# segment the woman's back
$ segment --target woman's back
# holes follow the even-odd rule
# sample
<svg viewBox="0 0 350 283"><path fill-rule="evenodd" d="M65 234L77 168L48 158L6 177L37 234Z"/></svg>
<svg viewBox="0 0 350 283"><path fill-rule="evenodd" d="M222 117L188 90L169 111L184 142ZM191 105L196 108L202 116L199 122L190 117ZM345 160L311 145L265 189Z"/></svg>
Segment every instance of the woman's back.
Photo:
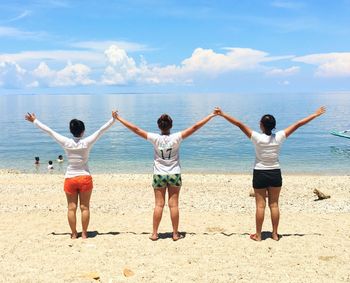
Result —
<svg viewBox="0 0 350 283"><path fill-rule="evenodd" d="M154 174L180 174L179 149L180 144L182 140L181 132L168 135L162 135L154 133L147 133L147 139L153 144L154 148Z"/></svg>
<svg viewBox="0 0 350 283"><path fill-rule="evenodd" d="M264 134L256 133L258 132L252 131L251 139L255 146L256 157L255 162L254 169L261 170L280 169L279 160L279 154L281 145L286 138L285 131L280 131L275 134L268 135Z"/></svg>

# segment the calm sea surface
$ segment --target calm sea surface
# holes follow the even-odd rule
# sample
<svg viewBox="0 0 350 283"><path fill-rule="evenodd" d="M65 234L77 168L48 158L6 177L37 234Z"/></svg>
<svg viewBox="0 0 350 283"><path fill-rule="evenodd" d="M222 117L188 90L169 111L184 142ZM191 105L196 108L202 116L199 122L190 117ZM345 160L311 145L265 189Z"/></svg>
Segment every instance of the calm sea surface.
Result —
<svg viewBox="0 0 350 283"><path fill-rule="evenodd" d="M110 118L112 109L118 109L121 116L149 132L158 132L156 121L160 114L167 113L172 116L174 123L172 132L181 131L209 114L215 106L221 106L225 111L241 120L255 130L259 130L259 120L262 115L268 113L273 114L277 120L277 130L284 129L292 123L312 113L321 105L326 105L328 112L324 115L301 128L286 141L282 148L280 160L283 172L295 173L350 174L350 140L332 136L329 131L350 129L350 93L266 94L126 94L104 95L0 95L1 114L0 119L0 168L10 168L28 172L47 172L47 161L54 160L55 172L65 172L66 161L60 166L56 163L57 156L65 152L49 137L24 119L25 112L34 112L41 121L65 136L70 136L68 124L73 117L83 120L86 126L86 135L93 133ZM240 130L220 117L216 117L201 129L182 143L181 150L181 163L183 172L196 172L251 173L254 161L254 150L251 143ZM115 124L95 145L91 152L89 165L92 173L111 172L123 173L130 172L152 173L153 151L151 144L130 132L119 123ZM34 156L40 156L41 164L39 169L34 168Z"/></svg>

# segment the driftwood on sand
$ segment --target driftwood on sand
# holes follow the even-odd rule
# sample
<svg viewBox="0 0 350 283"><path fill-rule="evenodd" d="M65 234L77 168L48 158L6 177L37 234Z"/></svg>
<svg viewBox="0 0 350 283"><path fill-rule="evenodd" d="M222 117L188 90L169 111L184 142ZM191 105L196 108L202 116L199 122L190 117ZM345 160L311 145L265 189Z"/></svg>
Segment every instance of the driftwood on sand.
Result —
<svg viewBox="0 0 350 283"><path fill-rule="evenodd" d="M320 191L321 190L315 189L314 189L313 193L316 194L317 198L318 196L318 200L321 200L330 198L330 195L327 195Z"/></svg>

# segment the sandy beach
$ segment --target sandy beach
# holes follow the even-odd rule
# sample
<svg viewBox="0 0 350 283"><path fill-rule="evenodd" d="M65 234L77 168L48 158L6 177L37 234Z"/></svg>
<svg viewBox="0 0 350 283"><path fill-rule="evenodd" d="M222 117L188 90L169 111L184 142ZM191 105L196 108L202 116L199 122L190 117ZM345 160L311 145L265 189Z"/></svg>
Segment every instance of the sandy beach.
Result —
<svg viewBox="0 0 350 283"><path fill-rule="evenodd" d="M94 190L91 203L90 239L71 240L69 234L70 230L66 219L66 201L63 190L63 175L37 174L24 174L2 170L0 174L0 226L1 282L238 282L350 282L350 176L284 175L284 185L280 200L281 216L279 233L283 236L277 243L268 237L271 227L268 209L265 217L263 242L255 242L249 239L249 234L255 231L255 201L249 194L252 176L227 174L183 174L183 186L180 196L180 230L186 238L176 242L172 242L169 210L165 208L158 241L153 242L148 239L152 226L153 196L150 174L108 174L94 175ZM330 195L330 199L318 201L312 191L316 188Z"/></svg>

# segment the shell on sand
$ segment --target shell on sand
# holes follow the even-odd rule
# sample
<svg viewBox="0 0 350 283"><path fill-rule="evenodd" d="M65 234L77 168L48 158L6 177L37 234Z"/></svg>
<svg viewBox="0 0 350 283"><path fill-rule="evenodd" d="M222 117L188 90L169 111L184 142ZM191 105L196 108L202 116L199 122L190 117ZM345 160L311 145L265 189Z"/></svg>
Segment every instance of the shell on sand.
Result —
<svg viewBox="0 0 350 283"><path fill-rule="evenodd" d="M127 268L124 268L123 273L124 276L126 277L130 277L134 275L134 272L131 270Z"/></svg>

